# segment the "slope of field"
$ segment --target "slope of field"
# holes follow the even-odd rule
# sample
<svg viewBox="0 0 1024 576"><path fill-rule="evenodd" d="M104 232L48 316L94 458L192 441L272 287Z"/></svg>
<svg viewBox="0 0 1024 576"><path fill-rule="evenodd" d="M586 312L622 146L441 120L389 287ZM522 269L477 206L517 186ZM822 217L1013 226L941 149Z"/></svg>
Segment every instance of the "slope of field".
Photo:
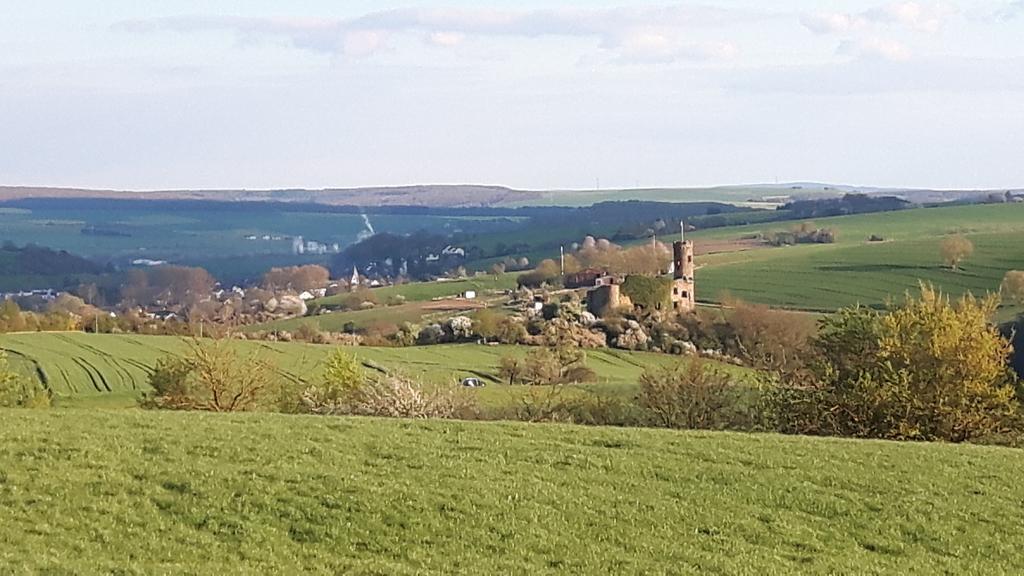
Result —
<svg viewBox="0 0 1024 576"><path fill-rule="evenodd" d="M188 342L176 337L69 333L0 334L0 349L7 351L12 364L19 372L44 384L58 396L58 403L65 405L81 404L119 406L131 405L138 396L148 389L147 381L148 373L160 357L187 353ZM468 376L482 377L492 385L474 392L483 404L498 404L512 400L510 389L499 382L497 372L500 358L505 354L522 355L527 351L522 347L467 344L401 348L356 347L348 349L369 368L403 372L432 384L453 384ZM322 363L333 347L294 343L236 342L239 351L242 355L256 353L276 366L282 377L300 381L312 381L319 377ZM673 361L670 356L609 350L588 351L588 365L597 372L599 380L593 387L627 391L635 389L638 378L645 368Z"/></svg>
<svg viewBox="0 0 1024 576"><path fill-rule="evenodd" d="M437 298L453 297L470 290L476 291L479 296L492 291L502 291L516 288L517 273L508 273L497 275L484 275L458 280L441 280L429 282L416 282L378 288L371 290L381 303L393 296L401 296L411 302L427 301ZM339 295L318 299L316 303L326 306L335 305L347 298L348 294Z"/></svg>
<svg viewBox="0 0 1024 576"><path fill-rule="evenodd" d="M712 433L693 433L539 425L185 413L78 411L41 412L0 410L0 508L0 573L188 573L507 574L912 573L1003 574L1024 572L1024 557L1014 536L1024 529L1018 509L1023 498L1024 453L1009 449Z"/></svg>
<svg viewBox="0 0 1024 576"><path fill-rule="evenodd" d="M977 295L997 290L1006 271L1024 267L1024 204L1010 204L919 209L888 213L817 219L814 225L839 230L839 240L835 244L805 245L700 257L697 289L700 300L717 302L725 292L752 301L793 308L826 310L853 304L882 305L888 297L901 297L907 290L915 291L921 281L931 282L954 296L969 291ZM957 232L965 234L975 243L975 253L963 265L961 271L953 271L944 266L940 254L940 244L944 236ZM736 239L760 232L787 229L790 225L737 227L694 234L695 242ZM867 242L870 235L883 237L885 242Z"/></svg>

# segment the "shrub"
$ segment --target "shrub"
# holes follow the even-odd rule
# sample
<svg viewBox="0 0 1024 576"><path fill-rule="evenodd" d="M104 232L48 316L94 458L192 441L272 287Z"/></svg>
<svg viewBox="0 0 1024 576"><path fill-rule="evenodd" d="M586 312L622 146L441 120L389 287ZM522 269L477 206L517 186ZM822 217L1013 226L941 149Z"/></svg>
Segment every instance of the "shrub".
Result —
<svg viewBox="0 0 1024 576"><path fill-rule="evenodd" d="M778 372L788 373L800 370L809 353L809 344L816 331L815 320L808 314L777 310L773 310L766 306L738 301L733 301L728 304L732 309L727 318L732 336L732 346L725 346L725 351L735 353L750 364L760 368Z"/></svg>
<svg viewBox="0 0 1024 576"><path fill-rule="evenodd" d="M355 356L337 348L327 359L322 377L319 383L307 387L301 394L301 402L308 411L317 414L346 414L354 412L357 404L361 401L363 388L366 382L366 377L361 365Z"/></svg>
<svg viewBox="0 0 1024 576"><path fill-rule="evenodd" d="M638 402L650 424L658 427L692 429L723 429L735 424L740 413L740 391L729 375L696 357L691 361L662 368L645 371L640 380L640 393Z"/></svg>
<svg viewBox="0 0 1024 576"><path fill-rule="evenodd" d="M294 339L316 344L322 344L326 342L326 337L316 326L311 323L302 323L295 331L293 335Z"/></svg>
<svg viewBox="0 0 1024 576"><path fill-rule="evenodd" d="M20 407L29 408L48 408L51 404L51 397L47 390L22 377L10 367L7 355L4 351L0 349L0 408Z"/></svg>
<svg viewBox="0 0 1024 576"><path fill-rule="evenodd" d="M948 237L942 241L940 247L943 260L953 271L958 270L961 262L972 255L974 251L974 245L969 239L959 234Z"/></svg>
<svg viewBox="0 0 1024 576"><path fill-rule="evenodd" d="M980 300L967 295L955 304L929 287L923 287L920 298L908 297L905 303L884 316L865 309L852 309L825 320L814 346L817 357L807 378L792 378L765 390L766 409L776 427L782 432L921 440L965 441L1001 432L1013 423L1017 408L1013 376L1006 363L1011 349L1008 341L987 321L998 304L994 297Z"/></svg>
<svg viewBox="0 0 1024 576"><path fill-rule="evenodd" d="M432 345L444 342L446 334L441 325L437 324L430 324L422 328L418 334L416 342L420 345Z"/></svg>
<svg viewBox="0 0 1024 576"><path fill-rule="evenodd" d="M267 362L255 355L245 358L240 357L227 340L203 341L195 340L190 343L190 353L184 358L169 357L159 360L148 380L154 391L140 403L145 407L167 409L200 410L219 412L247 411L278 408L282 395L282 384L277 380L273 367Z"/></svg>
<svg viewBox="0 0 1024 576"><path fill-rule="evenodd" d="M399 375L389 375L366 382L360 390L354 413L364 415L397 418L452 418L466 409L471 400L460 394L461 389L449 388L439 388L435 390L427 390L418 382Z"/></svg>
<svg viewBox="0 0 1024 576"><path fill-rule="evenodd" d="M626 276L621 286L621 293L629 298L635 306L648 311L671 308L671 290L672 280L666 277L653 277L636 275Z"/></svg>
<svg viewBox="0 0 1024 576"><path fill-rule="evenodd" d="M533 348L524 357L504 356L499 361L499 375L511 385L522 384L534 386L543 386L561 384L586 382L596 380L596 373L585 366L586 356L582 349L569 343L565 343L554 346Z"/></svg>
<svg viewBox="0 0 1024 576"><path fill-rule="evenodd" d="M1006 299L1018 304L1024 304L1024 271L1013 270L1006 272L1001 287L1001 293Z"/></svg>

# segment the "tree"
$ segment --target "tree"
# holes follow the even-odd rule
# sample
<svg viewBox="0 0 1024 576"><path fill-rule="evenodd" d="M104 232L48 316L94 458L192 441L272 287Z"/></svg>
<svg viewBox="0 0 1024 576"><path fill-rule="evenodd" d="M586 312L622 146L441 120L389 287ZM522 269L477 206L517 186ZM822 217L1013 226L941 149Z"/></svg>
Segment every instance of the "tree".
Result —
<svg viewBox="0 0 1024 576"><path fill-rule="evenodd" d="M816 330L815 321L811 315L803 313L775 310L763 305L749 303L738 300L729 299L725 301L730 309L728 320L734 334L736 351L745 360L756 367L779 372L790 372L800 369L808 355L808 345Z"/></svg>
<svg viewBox="0 0 1024 576"><path fill-rule="evenodd" d="M515 356L502 356L499 361L499 374L503 380L507 380L509 386L515 385L518 381L524 365L523 359Z"/></svg>
<svg viewBox="0 0 1024 576"><path fill-rule="evenodd" d="M502 316L490 308L485 308L476 312L473 318L473 331L485 341L496 339L498 335L499 326L502 319Z"/></svg>
<svg viewBox="0 0 1024 576"><path fill-rule="evenodd" d="M10 299L4 299L0 304L0 332L17 332L25 330L26 324L20 308L17 303Z"/></svg>
<svg viewBox="0 0 1024 576"><path fill-rule="evenodd" d="M945 238L941 244L941 252L943 260L953 270L958 270L961 262L972 255L974 251L974 245L970 240L962 235L958 234Z"/></svg>
<svg viewBox="0 0 1024 576"><path fill-rule="evenodd" d="M1018 304L1024 304L1024 271L1013 270L1006 273L1001 286L1001 292L1003 297Z"/></svg>
<svg viewBox="0 0 1024 576"><path fill-rule="evenodd" d="M317 265L304 265L279 268L273 268L264 274L262 285L267 290L294 290L299 292L325 287L330 279L330 274L327 268Z"/></svg>
<svg viewBox="0 0 1024 576"><path fill-rule="evenodd" d="M697 429L721 429L732 423L737 412L738 398L737 387L733 384L729 375L698 358L690 361L656 369L648 369L642 375L639 382L640 386L639 405L647 413L649 421L656 426L670 428Z"/></svg>
<svg viewBox="0 0 1024 576"><path fill-rule="evenodd" d="M585 365L586 357L584 351L578 347L566 344L556 346L535 348L529 351L523 359L510 356L503 356L499 362L499 372L503 379L507 379L510 385L520 383L533 386L554 385L587 381L593 379L594 373Z"/></svg>

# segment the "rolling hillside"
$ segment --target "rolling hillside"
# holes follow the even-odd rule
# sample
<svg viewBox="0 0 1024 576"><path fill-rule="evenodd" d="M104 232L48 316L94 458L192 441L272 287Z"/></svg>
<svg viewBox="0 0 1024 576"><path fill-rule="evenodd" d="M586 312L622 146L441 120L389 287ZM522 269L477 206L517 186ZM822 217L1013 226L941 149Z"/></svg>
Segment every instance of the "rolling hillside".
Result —
<svg viewBox="0 0 1024 576"><path fill-rule="evenodd" d="M82 405L131 406L139 395L148 389L147 380L149 371L158 359L169 354L181 354L187 352L187 342L177 337L69 333L0 334L0 348L8 352L12 365L23 374L45 384L58 398L58 405ZM370 369L396 370L434 384L452 384L468 376L482 377L491 383L487 388L475 391L484 405L510 401L510 389L497 381L497 366L502 355L509 354L525 354L524 347L467 344L401 348L380 348L360 347L348 349ZM323 361L334 348L299 343L236 342L242 355L256 352L276 366L284 378L307 381L317 378ZM645 367L675 361L671 356L610 350L588 351L588 365L597 372L600 381L594 386L626 391L632 390Z"/></svg>
<svg viewBox="0 0 1024 576"><path fill-rule="evenodd" d="M1024 572L1024 557L1014 536L1024 530L1019 512L1023 497L1024 453L1010 449L720 433L694 433L540 425L186 413L0 410L0 507L0 573L242 574L272 573L425 574L696 574L833 573L1010 574Z"/></svg>
<svg viewBox="0 0 1024 576"><path fill-rule="evenodd" d="M978 295L997 290L1007 270L1024 268L1024 204L1008 204L919 209L896 212L817 219L815 226L838 229L839 237L836 244L803 245L707 256L700 259L697 275L699 299L716 302L726 292L747 300L792 308L826 310L853 304L880 305L889 297L900 297L908 290L915 290L921 281L931 282L954 296L969 291ZM942 237L952 233L963 233L974 242L976 250L959 271L951 271L942 264L939 247ZM792 223L772 226L747 226L715 230L694 234L695 241L736 239L762 232L788 229ZM867 242L871 234L884 238L884 242Z"/></svg>

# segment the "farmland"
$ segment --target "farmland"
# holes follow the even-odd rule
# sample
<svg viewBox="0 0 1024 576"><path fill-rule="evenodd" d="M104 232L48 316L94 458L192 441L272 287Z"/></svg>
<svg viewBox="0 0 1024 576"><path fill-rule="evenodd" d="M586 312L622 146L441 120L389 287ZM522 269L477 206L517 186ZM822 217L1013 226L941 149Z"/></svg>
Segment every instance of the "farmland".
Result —
<svg viewBox="0 0 1024 576"><path fill-rule="evenodd" d="M768 568L775 573L1021 573L1024 559L1011 535L1020 533L1024 454L1011 449L721 433L679 432L504 423L413 422L329 417L65 410L45 412L0 410L0 505L6 512L0 527L0 573L347 573L370 574L459 573L762 573Z"/></svg>
<svg viewBox="0 0 1024 576"><path fill-rule="evenodd" d="M717 301L725 292L752 301L792 308L826 310L853 304L880 305L889 297L898 297L908 290L915 290L921 281L931 282L954 296L969 291L977 295L997 290L1006 271L1024 267L1024 205L1014 204L917 209L897 212L817 219L815 226L835 228L840 235L836 244L804 245L701 257L698 273L698 295L704 301ZM976 250L958 272L944 266L939 253L940 238L951 233L962 233L974 242ZM735 239L766 231L787 229L788 225L735 227L694 234L695 241ZM867 242L871 234L884 238L883 242Z"/></svg>
<svg viewBox="0 0 1024 576"><path fill-rule="evenodd" d="M468 290L472 290L480 294L493 291L501 291L515 288L517 275L509 273L497 275L486 275L458 280L445 280L429 282L417 282L384 287L374 290L374 293L382 302L393 296L402 296L406 301L419 302L440 298L456 296ZM320 305L329 306L336 304L347 296L343 295L324 298L317 301Z"/></svg>
<svg viewBox="0 0 1024 576"><path fill-rule="evenodd" d="M0 335L0 348L7 351L13 366L24 375L44 384L56 395L58 405L130 406L148 388L147 379L149 371L158 359L167 355L180 355L187 351L187 341L174 337L122 335L92 335L81 333L37 333ZM498 382L497 368L500 357L506 354L520 355L526 353L523 347L467 344L403 348L351 347L351 352L371 370L399 371L434 385L450 385L468 376L481 377L492 385L476 391L482 404L493 405L508 401L515 392ZM292 380L311 381L318 377L322 363L333 347L297 343L237 342L238 350L242 355L256 353L276 366L282 377ZM588 351L588 364L598 375L597 388L617 390L627 393L635 388L637 380L645 367L674 361L671 357L663 355L607 350Z"/></svg>

